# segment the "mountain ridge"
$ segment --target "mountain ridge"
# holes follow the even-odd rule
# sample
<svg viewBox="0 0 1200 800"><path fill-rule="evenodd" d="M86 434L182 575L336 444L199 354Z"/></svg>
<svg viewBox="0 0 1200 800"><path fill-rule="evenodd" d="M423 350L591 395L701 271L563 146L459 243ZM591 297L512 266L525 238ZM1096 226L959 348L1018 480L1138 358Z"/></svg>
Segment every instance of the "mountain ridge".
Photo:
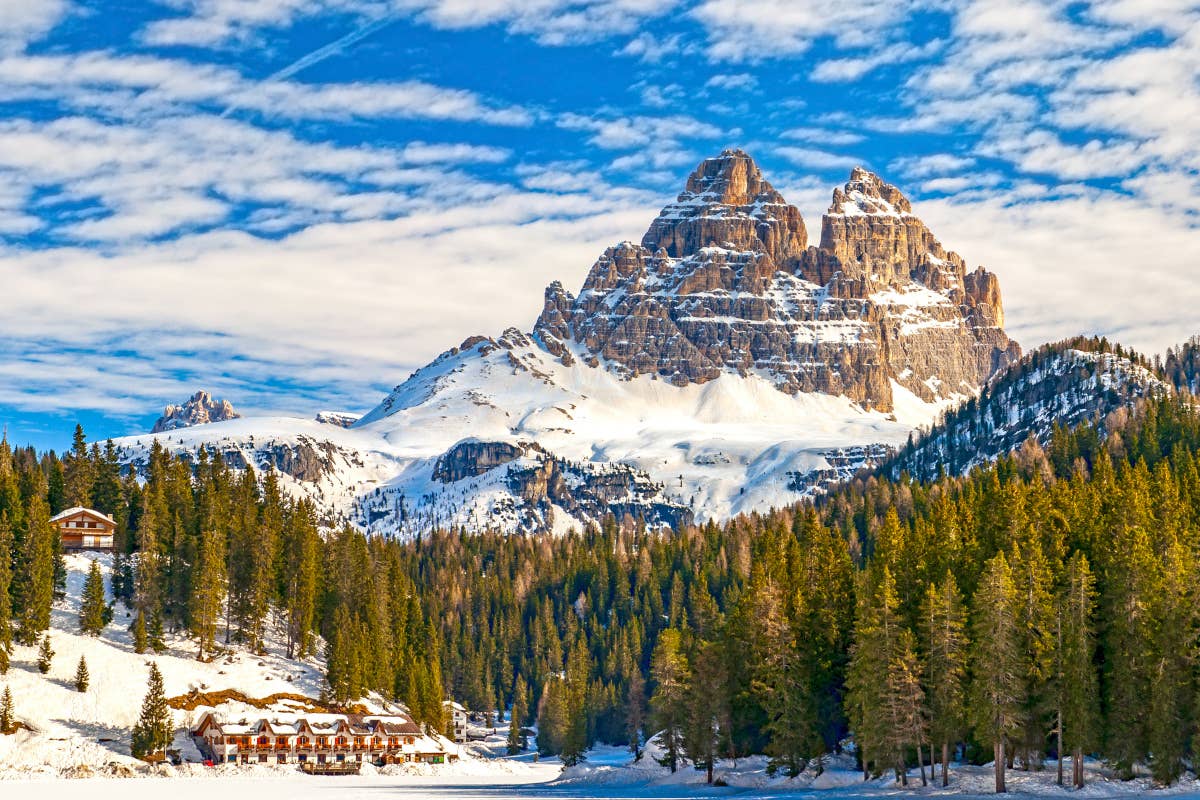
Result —
<svg viewBox="0 0 1200 800"><path fill-rule="evenodd" d="M348 428L282 419L218 423L175 433L170 448L214 447L240 466L284 471L291 489L311 497L336 522L348 522L383 535L412 535L433 527L561 532L598 522L612 510L656 528L787 505L906 440L911 429L931 423L941 410L973 394L997 366L1014 362L1020 348L1004 334L998 279L982 268L971 272L927 230L899 189L860 167L833 194L819 246L810 245L803 217L773 188L744 150L729 150L700 164L687 179L684 190L655 217L640 240L609 247L589 269L577 296L556 280L546 289L544 308L529 332L510 327L497 337L472 336L420 368ZM143 458L150 440L126 440L133 461Z"/></svg>

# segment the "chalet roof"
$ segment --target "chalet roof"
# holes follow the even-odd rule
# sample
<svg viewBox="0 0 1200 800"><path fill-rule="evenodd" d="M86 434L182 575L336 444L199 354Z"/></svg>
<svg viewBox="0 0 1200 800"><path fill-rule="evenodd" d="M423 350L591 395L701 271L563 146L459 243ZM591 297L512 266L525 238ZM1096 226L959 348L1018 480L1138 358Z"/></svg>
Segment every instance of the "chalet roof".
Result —
<svg viewBox="0 0 1200 800"><path fill-rule="evenodd" d="M316 735L334 735L344 733L363 735L402 735L421 736L421 729L409 718L402 715L367 716L355 715L350 716L327 714L299 715L276 715L271 718L242 718L236 721L224 721L208 711L193 731L199 733L204 727L207 720L223 735L241 736L254 735L296 735L307 729Z"/></svg>
<svg viewBox="0 0 1200 800"><path fill-rule="evenodd" d="M52 517L49 521L54 522L82 513L101 519L115 525L116 523L113 518L101 512L88 508L76 506L67 509Z"/></svg>

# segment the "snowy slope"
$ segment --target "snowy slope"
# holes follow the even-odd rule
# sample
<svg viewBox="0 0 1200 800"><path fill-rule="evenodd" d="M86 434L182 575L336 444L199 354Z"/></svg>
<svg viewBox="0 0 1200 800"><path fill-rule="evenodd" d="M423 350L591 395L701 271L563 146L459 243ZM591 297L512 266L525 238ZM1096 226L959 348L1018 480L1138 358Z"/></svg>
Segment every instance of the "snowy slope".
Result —
<svg viewBox="0 0 1200 800"><path fill-rule="evenodd" d="M164 432L156 439L177 453L212 447L234 466L279 470L288 490L313 498L331 526L348 522L375 533L406 536L436 527L562 532L600 522L609 514L663 528L790 504L878 459L976 390L998 368L1016 358L1020 348L1005 335L997 278L942 247L897 188L857 168L823 220L821 245L811 248L799 210L785 202L746 153L732 149L701 163L676 201L664 207L639 244L627 242L607 249L591 267L577 297L553 282L531 334L512 328L496 338L473 337L417 371L360 420L322 414L317 420L243 418ZM120 440L126 462L143 463L154 436Z"/></svg>
<svg viewBox="0 0 1200 800"><path fill-rule="evenodd" d="M905 472L918 479L935 479L940 471L957 476L1019 448L1030 437L1042 444L1048 443L1055 426L1072 428L1089 421L1102 425L1109 412L1133 406L1140 398L1174 391L1174 387L1148 363L1100 341L1079 339L1042 346L990 380L979 395L947 413L941 421L879 465L878 470L894 478Z"/></svg>
<svg viewBox="0 0 1200 800"><path fill-rule="evenodd" d="M518 530L540 527L559 531L601 518L603 513L576 518L567 514L527 515L532 501L514 497L512 473L537 467L547 456L535 452L481 474L448 483L434 477L439 458L462 440L536 444L548 454L579 467L579 481L586 484L616 464L630 465L649 486L648 501L695 509L697 519L719 518L794 502L814 487L794 488L793 475L832 469L831 459L846 448L875 444L900 446L914 427L930 424L947 404L927 404L895 384L896 410L893 414L866 411L845 398L815 393L787 395L762 376L725 374L709 383L679 387L649 375L626 380L601 367L588 366L581 357L568 367L519 331L511 330L497 340L483 339L449 352L417 372L351 429L288 418L247 418L118 441L130 460L142 461L153 437L174 451L193 451L201 445L214 447L230 458L263 467L280 461L272 454L306 447L327 457L329 468L314 482L285 477L288 488L315 498L338 520L348 520L376 533L410 534L435 524Z"/></svg>
<svg viewBox="0 0 1200 800"><path fill-rule="evenodd" d="M236 689L251 697L265 697L284 692L318 697L323 679L323 667L316 659L302 662L283 658L282 648L269 643L267 656L254 656L236 649L210 663L197 662L191 641L167 635L169 650L164 655L133 653L126 608L116 605L114 619L97 638L78 634L80 596L90 561L98 560L108 585L111 575L111 555L87 553L65 556L68 574L66 599L54 603L50 636L55 653L49 674L43 676L36 667L37 647L16 646L9 674L0 678L0 685L11 689L18 719L34 730L0 737L0 777L86 774L89 769L121 775L126 769L145 770L145 765L129 756L129 732L136 721L146 689L149 662L156 663L163 675L167 697L184 694L193 689L212 691ZM81 655L87 659L90 676L89 692L78 693L72 680ZM191 725L203 711L175 712L175 723L182 728ZM198 756L186 735L177 735L176 744L187 754Z"/></svg>

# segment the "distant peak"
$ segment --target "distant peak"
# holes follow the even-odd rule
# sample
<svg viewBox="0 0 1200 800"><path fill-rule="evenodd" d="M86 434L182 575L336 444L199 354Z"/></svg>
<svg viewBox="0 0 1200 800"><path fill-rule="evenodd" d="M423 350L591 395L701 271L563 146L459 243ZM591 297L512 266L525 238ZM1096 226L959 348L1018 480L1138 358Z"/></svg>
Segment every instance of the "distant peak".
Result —
<svg viewBox="0 0 1200 800"><path fill-rule="evenodd" d="M201 390L197 392L181 405L170 404L165 407L163 415L158 419L152 429L152 433L161 433L182 428L239 418L241 416L227 400L215 400L209 392Z"/></svg>
<svg viewBox="0 0 1200 800"><path fill-rule="evenodd" d="M732 206L741 206L751 204L757 196L765 192L774 192L773 188L764 180L760 169L751 156L741 149L732 148L722 151L718 157L706 159L692 172L687 181L686 191L696 195L711 197L716 202Z"/></svg>
<svg viewBox="0 0 1200 800"><path fill-rule="evenodd" d="M896 186L888 183L874 173L861 166L856 166L852 170L848 181L843 188L835 188L829 214L852 216L874 214L881 215L906 215L911 213L911 203Z"/></svg>

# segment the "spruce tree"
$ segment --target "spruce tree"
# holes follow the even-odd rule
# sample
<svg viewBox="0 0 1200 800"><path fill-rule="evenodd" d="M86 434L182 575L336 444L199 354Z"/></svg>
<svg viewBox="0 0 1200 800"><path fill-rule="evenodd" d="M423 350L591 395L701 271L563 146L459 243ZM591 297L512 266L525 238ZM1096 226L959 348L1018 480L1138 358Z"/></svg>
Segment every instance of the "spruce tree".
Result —
<svg viewBox="0 0 1200 800"><path fill-rule="evenodd" d="M926 784L921 748L926 739L927 729L924 717L924 692L920 683L921 667L917 658L915 637L910 630L901 629L897 636L884 679L884 713L887 724L883 750L896 759L896 769L900 776L902 785L907 787L907 771L906 757L909 746L916 748L922 783Z"/></svg>
<svg viewBox="0 0 1200 800"><path fill-rule="evenodd" d="M940 584L929 584L922 607L922 635L926 656L926 701L929 712L930 738L934 745L941 745L942 785L948 787L949 775L950 749L962 736L965 726L964 714L968 643L966 633L966 615L953 574L948 571Z"/></svg>
<svg viewBox="0 0 1200 800"><path fill-rule="evenodd" d="M147 693L144 699L139 718L132 731L131 738L131 752L134 757L141 758L163 751L172 743L174 733L171 713L166 702L162 677L157 665L151 663L150 668Z"/></svg>
<svg viewBox="0 0 1200 800"><path fill-rule="evenodd" d="M538 753L543 756L560 754L567 726L566 695L565 681L558 675L550 675L544 686L539 706L537 739Z"/></svg>
<svg viewBox="0 0 1200 800"><path fill-rule="evenodd" d="M687 718L687 696L690 677L687 662L682 650L680 632L673 629L665 629L660 634L651 659L651 675L654 685L650 706L654 726L660 731L655 741L663 749L663 756L657 760L674 774L683 757L683 733Z"/></svg>
<svg viewBox="0 0 1200 800"><path fill-rule="evenodd" d="M996 793L1006 792L1005 774L1007 747L1015 733L1019 731L1022 718L1024 684L1020 646L1019 607L1010 567L1002 552L987 561L973 603L972 679L969 704L975 734L981 744L992 746L993 750Z"/></svg>
<svg viewBox="0 0 1200 800"><path fill-rule="evenodd" d="M48 633L42 638L38 653L37 665L39 670L42 674L47 674L50 670L53 658L55 653L51 646L50 637Z"/></svg>
<svg viewBox="0 0 1200 800"><path fill-rule="evenodd" d="M5 675L8 669L12 647L12 609L10 593L12 582L11 560L13 551L13 533L7 512L0 511L0 675Z"/></svg>
<svg viewBox="0 0 1200 800"><path fill-rule="evenodd" d="M82 594L79 625L82 633L93 636L98 636L103 631L107 608L104 581L98 562L93 560L90 564Z"/></svg>
<svg viewBox="0 0 1200 800"><path fill-rule="evenodd" d="M1165 547L1159 590L1151 600L1155 646L1153 653L1149 724L1150 764L1153 777L1159 785L1170 785L1184 772L1189 746L1189 734L1194 728L1195 683L1194 672L1197 656L1195 563L1187 549L1175 541Z"/></svg>
<svg viewBox="0 0 1200 800"><path fill-rule="evenodd" d="M894 656L901 627L898 612L899 604L891 571L884 563L872 563L858 579L856 606L857 610L847 678L847 709L865 776L872 774L871 765L875 765L875 773L892 768L899 780L901 773L897 766L904 756L896 751L894 745L896 738L889 713L887 676Z"/></svg>
<svg viewBox="0 0 1200 800"><path fill-rule="evenodd" d="M1099 702L1098 679L1094 662L1095 645L1092 618L1096 601L1095 581L1086 556L1081 552L1075 552L1068 563L1063 595L1060 601L1061 635L1060 658L1061 671L1059 683L1061 717L1059 750L1061 763L1069 745L1072 758L1072 782L1077 789L1084 786L1083 755L1099 742Z"/></svg>
<svg viewBox="0 0 1200 800"><path fill-rule="evenodd" d="M203 661L215 651L218 622L225 593L225 582L226 566L223 536L211 531L202 531L199 536L197 560L191 582L191 594L189 606L189 627L197 642L198 648L197 659Z"/></svg>
<svg viewBox="0 0 1200 800"><path fill-rule="evenodd" d="M164 637L163 621L161 611L156 610L151 617L148 639L149 646L155 653L162 654L167 650Z"/></svg>
<svg viewBox="0 0 1200 800"><path fill-rule="evenodd" d="M0 697L0 735L7 735L16 731L16 723L13 700L11 692L8 686L6 685L3 693Z"/></svg>
<svg viewBox="0 0 1200 800"><path fill-rule="evenodd" d="M641 670L637 665L633 664L630 670L626 693L626 713L625 726L629 749L632 753L635 761L641 760L642 755L641 747L643 739L643 730L646 718L645 682Z"/></svg>
<svg viewBox="0 0 1200 800"><path fill-rule="evenodd" d="M75 675L74 680L77 691L81 693L87 692L90 681L89 673L85 657L81 656Z"/></svg>
<svg viewBox="0 0 1200 800"><path fill-rule="evenodd" d="M510 717L510 723L507 741L507 752L511 755L515 755L523 751L526 746L525 738L522 732L523 727L528 716L527 703L528 688L523 676L518 676L513 689L513 702Z"/></svg>
<svg viewBox="0 0 1200 800"><path fill-rule="evenodd" d="M41 633L50 627L50 615L54 592L55 574L55 549L58 535L51 524L48 507L40 495L35 494L27 501L23 553L19 574L23 577L22 608L20 613L18 637L23 644L32 645L37 642Z"/></svg>
<svg viewBox="0 0 1200 800"><path fill-rule="evenodd" d="M725 695L724 658L717 642L701 640L694 644L693 655L689 661L692 667L692 679L689 685L687 722L684 739L685 753L697 768L704 767L708 784L713 782L714 768L720 746L722 702Z"/></svg>
<svg viewBox="0 0 1200 800"><path fill-rule="evenodd" d="M586 760L586 752L591 744L588 737L588 687L590 672L590 658L581 635L572 648L568 661L567 678L565 684L566 710L565 727L561 750L562 760L565 766L573 766Z"/></svg>
<svg viewBox="0 0 1200 800"><path fill-rule="evenodd" d="M751 591L754 607L756 649L750 689L767 716L761 729L768 735L767 752L772 758L771 770L782 767L788 775L795 776L804 770L809 760L821 754L823 747L819 737L816 705L812 690L813 678L793 621L807 613L803 595L798 591L785 594L778 582L765 578Z"/></svg>
<svg viewBox="0 0 1200 800"><path fill-rule="evenodd" d="M148 636L144 613L139 610L136 615L133 623L131 626L131 634L134 652L140 655L145 653L148 647Z"/></svg>

